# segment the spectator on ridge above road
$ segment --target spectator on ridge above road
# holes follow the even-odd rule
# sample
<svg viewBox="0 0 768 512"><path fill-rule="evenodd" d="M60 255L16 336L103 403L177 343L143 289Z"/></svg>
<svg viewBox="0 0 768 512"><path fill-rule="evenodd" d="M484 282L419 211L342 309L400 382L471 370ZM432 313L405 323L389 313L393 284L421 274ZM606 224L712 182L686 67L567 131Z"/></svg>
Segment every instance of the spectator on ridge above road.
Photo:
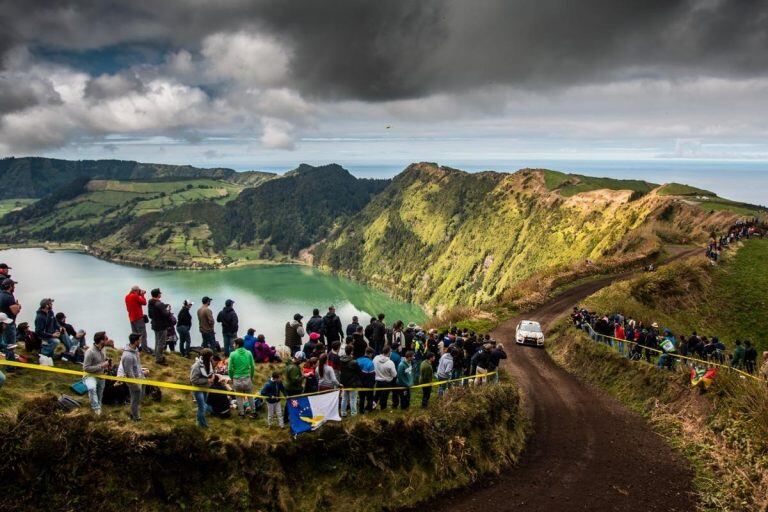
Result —
<svg viewBox="0 0 768 512"><path fill-rule="evenodd" d="M131 328L131 332L141 335L141 350L147 352L151 352L148 346L146 324L148 320L145 315L143 307L147 305L147 300L145 296L146 291L141 289L138 285L134 285L125 297L125 303Z"/></svg>
<svg viewBox="0 0 768 512"><path fill-rule="evenodd" d="M171 325L171 314L167 305L161 301L162 293L158 287L151 291L151 298L148 302L148 315L151 321L151 327L155 336L155 361L159 364L165 364L165 354L168 330Z"/></svg>
<svg viewBox="0 0 768 512"><path fill-rule="evenodd" d="M217 322L221 323L222 327L223 341L225 356L228 356L232 350L232 341L236 338L239 327L239 321L238 316L233 307L234 303L233 299L226 299L224 308L217 314Z"/></svg>
<svg viewBox="0 0 768 512"><path fill-rule="evenodd" d="M202 303L201 307L197 310L197 314L200 332L202 337L202 348L209 348L216 352L220 352L220 348L215 338L215 324L212 310L209 308L212 300L209 296L204 296L201 301Z"/></svg>
<svg viewBox="0 0 768 512"><path fill-rule="evenodd" d="M324 335L326 347L330 348L334 341L339 341L344 337L344 333L341 321L335 312L335 306L330 306L326 315L323 319L323 330L322 334Z"/></svg>

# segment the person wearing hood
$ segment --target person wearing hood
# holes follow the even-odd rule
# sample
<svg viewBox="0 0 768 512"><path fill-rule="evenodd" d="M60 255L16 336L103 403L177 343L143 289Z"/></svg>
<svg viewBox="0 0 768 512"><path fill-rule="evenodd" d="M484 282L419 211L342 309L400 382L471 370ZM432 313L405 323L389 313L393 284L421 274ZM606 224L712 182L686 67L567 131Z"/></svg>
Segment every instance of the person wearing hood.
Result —
<svg viewBox="0 0 768 512"><path fill-rule="evenodd" d="M397 372L395 365L390 358L391 348L387 345L382 349L382 353L373 358L373 362L375 377L375 385L376 391L375 402L381 410L386 410L389 393L388 388L396 386Z"/></svg>
<svg viewBox="0 0 768 512"><path fill-rule="evenodd" d="M327 313L323 319L323 332L325 339L325 343L328 348L330 348L334 341L340 341L344 336L344 332L342 328L342 324L340 318L336 315L334 306L330 306Z"/></svg>
<svg viewBox="0 0 768 512"><path fill-rule="evenodd" d="M214 374L214 368L212 362L213 353L211 349L205 348L191 366L190 377L189 377L191 385L201 388L210 388ZM193 391L193 396L197 405L197 423L202 428L208 428L208 424L205 413L210 412L211 408L207 403L207 393L204 391Z"/></svg>
<svg viewBox="0 0 768 512"><path fill-rule="evenodd" d="M289 349L291 355L292 355L301 350L303 337L305 334L305 330L302 322L303 316L297 312L294 316L292 321L286 323L285 330L285 344Z"/></svg>
<svg viewBox="0 0 768 512"><path fill-rule="evenodd" d="M217 314L217 322L221 323L222 327L224 350L225 356L229 356L232 349L233 340L237 338L237 332L239 327L238 320L238 316L233 307L234 303L233 299L226 299L224 308Z"/></svg>

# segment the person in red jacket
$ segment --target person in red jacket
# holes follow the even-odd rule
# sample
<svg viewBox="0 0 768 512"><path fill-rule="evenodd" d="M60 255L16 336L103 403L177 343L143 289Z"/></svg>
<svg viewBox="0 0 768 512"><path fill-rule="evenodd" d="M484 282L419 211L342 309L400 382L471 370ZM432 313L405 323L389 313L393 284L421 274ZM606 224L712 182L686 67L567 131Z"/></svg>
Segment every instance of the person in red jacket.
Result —
<svg viewBox="0 0 768 512"><path fill-rule="evenodd" d="M142 351L151 353L147 343L147 335L145 314L143 309L147 304L147 300L145 296L146 291L141 289L138 285L134 285L125 297L125 302L131 328L131 332L140 335L141 339L140 346Z"/></svg>

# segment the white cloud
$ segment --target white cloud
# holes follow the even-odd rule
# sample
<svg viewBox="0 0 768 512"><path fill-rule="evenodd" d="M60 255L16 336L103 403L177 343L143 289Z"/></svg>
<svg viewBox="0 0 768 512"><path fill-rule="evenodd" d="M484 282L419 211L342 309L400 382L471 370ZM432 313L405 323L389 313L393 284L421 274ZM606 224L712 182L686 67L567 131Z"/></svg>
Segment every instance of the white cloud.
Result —
<svg viewBox="0 0 768 512"><path fill-rule="evenodd" d="M290 53L287 47L268 35L252 32L240 31L232 33L217 33L204 39L201 52L205 60L204 64L209 77L215 81L223 81L232 80L239 84L261 86L273 86L282 84L288 76Z"/></svg>
<svg viewBox="0 0 768 512"><path fill-rule="evenodd" d="M288 122L279 119L269 118L263 118L263 132L260 140L263 146L268 149L274 149L291 150L295 149L295 142L292 134L293 128Z"/></svg>

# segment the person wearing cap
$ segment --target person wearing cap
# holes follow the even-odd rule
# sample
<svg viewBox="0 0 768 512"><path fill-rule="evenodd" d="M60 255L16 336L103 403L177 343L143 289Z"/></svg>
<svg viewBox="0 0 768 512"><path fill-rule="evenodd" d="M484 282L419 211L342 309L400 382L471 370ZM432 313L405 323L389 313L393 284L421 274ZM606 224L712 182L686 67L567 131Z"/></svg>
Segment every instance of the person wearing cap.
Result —
<svg viewBox="0 0 768 512"><path fill-rule="evenodd" d="M151 321L151 327L154 333L155 339L155 360L157 364L165 364L165 355L168 330L172 325L171 314L168 305L162 302L162 291L158 288L151 290L151 298L148 302L148 315Z"/></svg>
<svg viewBox="0 0 768 512"><path fill-rule="evenodd" d="M318 332L311 332L309 336L309 340L305 343L302 349L306 359L310 359L315 351L317 345L320 344L322 345L321 336Z"/></svg>
<svg viewBox="0 0 768 512"><path fill-rule="evenodd" d="M7 323L0 340L0 348L4 348L11 345L15 344L17 335L16 322L16 318L22 308L14 295L16 282L7 277L0 282L0 313L4 313L12 322Z"/></svg>
<svg viewBox="0 0 768 512"><path fill-rule="evenodd" d="M111 360L107 358L103 351L106 346L114 346L113 342L103 330L95 333L93 339L94 343L85 353L83 364L83 370L90 374L104 374L111 366ZM101 415L102 399L106 381L103 379L90 376L86 376L83 381L87 388L91 407L96 415Z"/></svg>
<svg viewBox="0 0 768 512"><path fill-rule="evenodd" d="M141 340L141 335L132 332L129 336L129 344L124 350L121 357L120 366L125 377L136 379L144 379L144 374L141 365L139 348ZM130 394L130 416L133 421L140 421L140 408L143 392L143 385L132 383L126 383Z"/></svg>
<svg viewBox="0 0 768 512"><path fill-rule="evenodd" d="M56 347L59 343L59 339L61 332L60 328L56 322L52 309L53 304L53 300L49 298L41 299L39 310L37 310L35 320L35 333L41 342L41 353L49 357L53 357Z"/></svg>
<svg viewBox="0 0 768 512"><path fill-rule="evenodd" d="M201 301L202 303L201 307L197 310L197 315L199 324L199 328L202 338L202 348L209 348L217 352L221 350L215 338L215 323L212 310L209 308L212 300L209 296L204 296Z"/></svg>
<svg viewBox="0 0 768 512"><path fill-rule="evenodd" d="M146 324L148 321L143 308L147 305L146 292L137 285L133 285L124 299L131 329L131 332L141 335L141 350L147 352L151 353L148 344Z"/></svg>
<svg viewBox="0 0 768 512"><path fill-rule="evenodd" d="M294 354L301 349L302 343L302 339L305 334L305 330L302 323L303 316L297 312L294 316L292 321L286 323L285 330L285 344L289 349L291 354ZM287 386L287 379L286 384Z"/></svg>
<svg viewBox="0 0 768 512"><path fill-rule="evenodd" d="M11 278L10 272L8 271L12 269L5 263L0 263L0 281Z"/></svg>
<svg viewBox="0 0 768 512"><path fill-rule="evenodd" d="M238 316L233 307L234 303L233 299L226 299L224 308L217 314L217 322L221 323L222 327L224 350L225 355L228 356L232 350L232 344L234 339L237 338L237 333L239 326Z"/></svg>
<svg viewBox="0 0 768 512"><path fill-rule="evenodd" d="M334 341L341 341L344 335L340 318L336 315L334 306L330 306L327 313L323 319L323 324L322 333L324 336L326 346L330 349Z"/></svg>
<svg viewBox="0 0 768 512"><path fill-rule="evenodd" d="M178 314L176 328L179 340L179 351L183 357L188 356L191 345L191 331L192 319L190 311L193 304L190 300L184 300Z"/></svg>

